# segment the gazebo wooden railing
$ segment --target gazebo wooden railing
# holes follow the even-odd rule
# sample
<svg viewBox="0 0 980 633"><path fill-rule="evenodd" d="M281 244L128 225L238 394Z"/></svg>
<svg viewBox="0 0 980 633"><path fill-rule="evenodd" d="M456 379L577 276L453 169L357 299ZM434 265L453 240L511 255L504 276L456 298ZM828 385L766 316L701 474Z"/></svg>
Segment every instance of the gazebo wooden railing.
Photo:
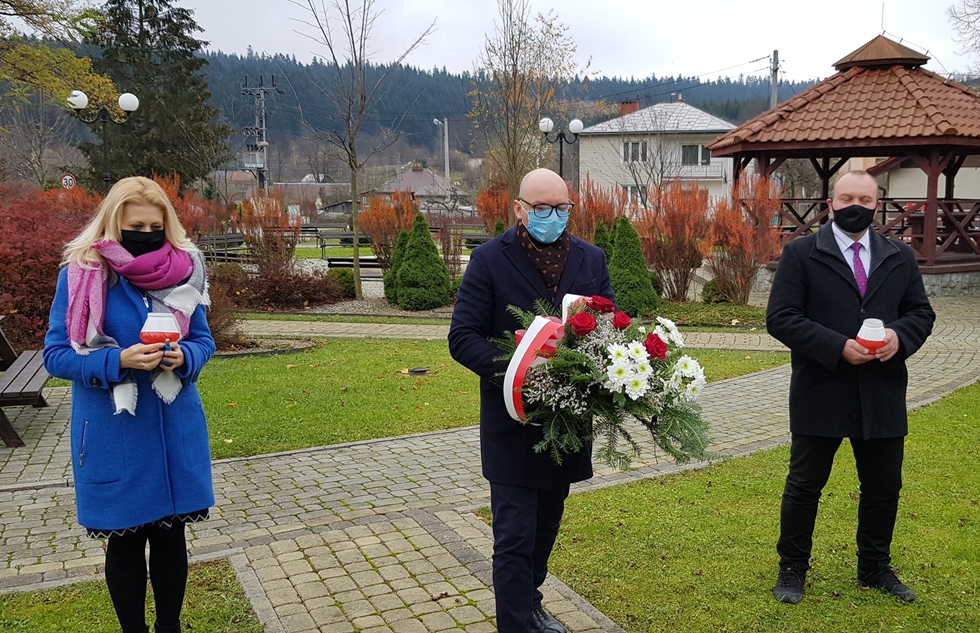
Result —
<svg viewBox="0 0 980 633"><path fill-rule="evenodd" d="M899 199L881 198L881 210L876 214L874 227L882 234L905 241L914 251L923 272L963 272L980 270L980 199L938 199L936 213L926 214L927 199ZM783 199L778 220L778 224L785 240L793 239L816 229L830 218L825 200L803 199Z"/></svg>

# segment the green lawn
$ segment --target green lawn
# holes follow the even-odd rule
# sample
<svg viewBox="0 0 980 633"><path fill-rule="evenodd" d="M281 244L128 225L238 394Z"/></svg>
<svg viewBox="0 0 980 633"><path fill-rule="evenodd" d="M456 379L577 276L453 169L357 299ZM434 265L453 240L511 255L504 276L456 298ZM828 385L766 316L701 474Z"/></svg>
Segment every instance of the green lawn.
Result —
<svg viewBox="0 0 980 633"><path fill-rule="evenodd" d="M319 322L356 323L396 324L407 325L450 325L451 320L444 318L414 317L404 317L400 316L390 317L370 315L366 316L339 314L331 314L323 315L303 313L292 314L286 313L244 313L243 318L247 320L259 320Z"/></svg>
<svg viewBox="0 0 980 633"><path fill-rule="evenodd" d="M904 472L905 481L893 545L893 561L902 579L918 593L918 600L909 606L876 591L858 590L855 582L856 564L854 538L859 487L850 450L842 447L820 508L814 541L812 565L805 600L796 606L777 603L770 594L777 569L776 545L780 498L788 461L787 447L736 459L699 471L577 495L571 497L550 570L629 632L726 632L861 633L868 631L935 633L980 631L980 491L975 470L980 456L980 384L912 414Z"/></svg>
<svg viewBox="0 0 980 633"><path fill-rule="evenodd" d="M319 347L295 354L212 359L198 381L210 427L213 457L218 458L259 454L474 425L478 422L479 392L478 378L450 358L446 341L424 341L365 339L324 339ZM789 354L707 350L692 350L692 355L701 360L709 380L719 380L787 363ZM407 375L408 368L427 367L430 375L420 377Z"/></svg>
<svg viewBox="0 0 980 633"><path fill-rule="evenodd" d="M0 631L21 631L33 633L63 633L69 631L92 633L115 633L120 629L104 582L86 582L56 589L3 595L0 601ZM182 629L196 633L260 633L263 629L236 579L234 571L226 560L190 565L188 587L181 619ZM154 621L152 593L148 582L148 599L147 620L151 627Z"/></svg>

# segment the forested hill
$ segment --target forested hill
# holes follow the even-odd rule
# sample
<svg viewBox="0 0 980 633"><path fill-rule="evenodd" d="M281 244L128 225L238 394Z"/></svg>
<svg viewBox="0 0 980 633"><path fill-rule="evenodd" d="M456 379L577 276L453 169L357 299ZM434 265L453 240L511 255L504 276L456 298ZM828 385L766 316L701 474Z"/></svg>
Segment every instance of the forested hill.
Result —
<svg viewBox="0 0 980 633"><path fill-rule="evenodd" d="M270 89L273 76L282 95L275 92L267 97L267 127L271 136L285 141L304 134L304 120L318 127L330 125L331 102L329 98L333 69L315 59L311 64L298 63L293 56L230 55L220 52L209 52L205 56L209 63L204 69L214 104L237 131L254 123L254 97L242 95L242 84L247 75L249 87L256 87L261 77L266 87ZM426 70L405 66L393 69L383 88L383 93L370 113L363 132L372 136L382 127L398 127L411 144L430 146L438 134L434 130L433 119L449 118L454 148L469 153L472 124L467 116L471 103L472 77L469 73L452 74L440 69ZM650 77L642 80L600 77L573 83L566 88L564 97L574 104L568 114L581 118L588 126L610 116L599 114L588 104L602 102L612 104L627 100L639 100L642 107L670 100L673 94L680 93L685 101L733 123L742 123L767 108L770 90L768 78L750 77L703 82L694 77ZM779 98L784 100L809 87L813 82L780 81ZM368 68L368 83L373 83L386 69L380 65Z"/></svg>

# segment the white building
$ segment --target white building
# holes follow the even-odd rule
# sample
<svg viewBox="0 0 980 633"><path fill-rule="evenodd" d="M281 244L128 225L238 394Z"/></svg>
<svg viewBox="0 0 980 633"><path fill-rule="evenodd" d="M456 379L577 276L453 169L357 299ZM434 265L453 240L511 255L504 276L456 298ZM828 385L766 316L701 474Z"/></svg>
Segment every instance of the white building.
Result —
<svg viewBox="0 0 980 633"><path fill-rule="evenodd" d="M646 189L667 184L676 179L688 186L695 181L715 197L729 194L732 172L732 158L712 158L705 146L735 126L686 103L678 96L675 102L656 104L641 110L635 101L621 103L621 116L583 130L579 136L580 183L584 183L586 176L594 183L606 188L624 188L632 199L639 197L642 203Z"/></svg>

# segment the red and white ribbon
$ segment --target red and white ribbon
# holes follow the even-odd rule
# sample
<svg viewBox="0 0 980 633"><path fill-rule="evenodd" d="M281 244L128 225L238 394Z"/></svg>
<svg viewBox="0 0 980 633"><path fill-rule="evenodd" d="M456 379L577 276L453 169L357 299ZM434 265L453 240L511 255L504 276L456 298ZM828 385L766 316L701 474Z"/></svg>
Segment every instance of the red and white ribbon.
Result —
<svg viewBox="0 0 980 633"><path fill-rule="evenodd" d="M522 398L522 391L526 374L530 367L547 361L547 358L541 356L540 352L553 352L562 335L563 322L556 317L537 316L523 335L519 339L517 348L508 366L504 380L504 399L509 414L514 419L522 422L526 421Z"/></svg>

